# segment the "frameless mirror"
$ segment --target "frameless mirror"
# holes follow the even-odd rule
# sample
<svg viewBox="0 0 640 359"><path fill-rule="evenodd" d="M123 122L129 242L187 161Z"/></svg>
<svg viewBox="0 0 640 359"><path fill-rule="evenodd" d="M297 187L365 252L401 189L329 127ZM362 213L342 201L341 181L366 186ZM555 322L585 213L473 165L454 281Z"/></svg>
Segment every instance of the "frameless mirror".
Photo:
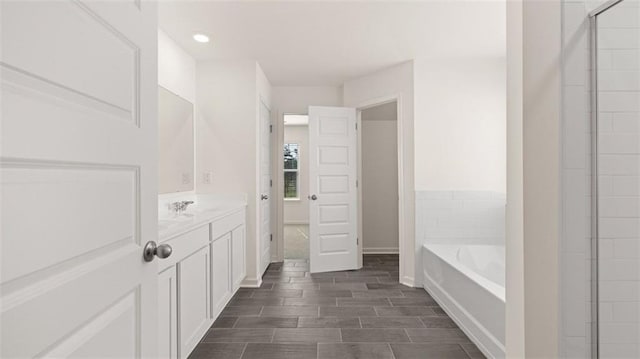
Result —
<svg viewBox="0 0 640 359"><path fill-rule="evenodd" d="M159 194L168 193L194 190L194 147L193 124L193 104L162 87L159 87L158 95L159 111L158 115L159 119Z"/></svg>

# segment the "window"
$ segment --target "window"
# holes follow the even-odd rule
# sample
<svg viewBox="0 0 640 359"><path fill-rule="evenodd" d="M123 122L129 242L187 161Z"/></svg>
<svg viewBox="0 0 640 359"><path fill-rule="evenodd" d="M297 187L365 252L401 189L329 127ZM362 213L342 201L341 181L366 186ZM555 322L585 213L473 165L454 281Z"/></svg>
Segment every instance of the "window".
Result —
<svg viewBox="0 0 640 359"><path fill-rule="evenodd" d="M298 161L299 157L299 144L284 144L284 199L299 199L299 165Z"/></svg>

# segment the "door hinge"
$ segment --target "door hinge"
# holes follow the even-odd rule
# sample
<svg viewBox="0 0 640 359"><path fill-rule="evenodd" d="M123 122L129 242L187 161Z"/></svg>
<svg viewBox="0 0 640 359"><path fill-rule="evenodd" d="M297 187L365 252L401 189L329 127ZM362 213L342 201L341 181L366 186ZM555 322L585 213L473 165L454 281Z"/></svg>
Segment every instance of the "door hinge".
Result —
<svg viewBox="0 0 640 359"><path fill-rule="evenodd" d="M356 181L356 187L360 186L359 185L359 181L357 179Z"/></svg>
<svg viewBox="0 0 640 359"><path fill-rule="evenodd" d="M269 129L270 133L272 133L273 127L273 125L269 125Z"/></svg>
<svg viewBox="0 0 640 359"><path fill-rule="evenodd" d="M358 130L358 125L356 121L355 125L355 129Z"/></svg>
<svg viewBox="0 0 640 359"><path fill-rule="evenodd" d="M270 235L270 241L274 240L273 239L273 235L271 233Z"/></svg>
<svg viewBox="0 0 640 359"><path fill-rule="evenodd" d="M272 187L273 186L272 179L270 179L270 187Z"/></svg>
<svg viewBox="0 0 640 359"><path fill-rule="evenodd" d="M357 237L357 245L359 245L359 237Z"/></svg>

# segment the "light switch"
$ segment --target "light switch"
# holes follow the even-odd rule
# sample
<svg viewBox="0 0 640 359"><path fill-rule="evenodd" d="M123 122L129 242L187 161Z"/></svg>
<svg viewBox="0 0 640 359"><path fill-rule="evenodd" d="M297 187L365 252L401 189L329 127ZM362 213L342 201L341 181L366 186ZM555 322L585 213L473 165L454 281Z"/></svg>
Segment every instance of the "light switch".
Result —
<svg viewBox="0 0 640 359"><path fill-rule="evenodd" d="M183 185L187 185L191 183L191 178L190 173L182 173L181 177L181 181Z"/></svg>
<svg viewBox="0 0 640 359"><path fill-rule="evenodd" d="M211 184L212 182L213 175L212 172L204 172L203 175L203 184Z"/></svg>

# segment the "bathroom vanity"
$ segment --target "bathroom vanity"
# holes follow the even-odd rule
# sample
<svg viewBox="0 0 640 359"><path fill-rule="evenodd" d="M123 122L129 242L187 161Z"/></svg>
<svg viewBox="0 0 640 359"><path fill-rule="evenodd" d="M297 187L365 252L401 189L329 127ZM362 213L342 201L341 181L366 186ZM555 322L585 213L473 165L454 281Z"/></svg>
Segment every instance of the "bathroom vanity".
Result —
<svg viewBox="0 0 640 359"><path fill-rule="evenodd" d="M168 245L173 249L171 255L159 262L158 272L159 340L158 357L167 358L186 358L206 333L228 302L238 289L245 276L245 234L246 202L242 199L217 199L204 195L191 195L188 200L196 203L180 215L167 213L167 202L160 201L159 222L159 246Z"/></svg>
<svg viewBox="0 0 640 359"><path fill-rule="evenodd" d="M246 275L246 210L247 200L245 195L196 194L194 174L193 103L160 86L159 91L159 150L158 240L156 246L149 249L149 261L155 256L163 259L158 261L158 358L186 358L205 335L215 320L240 286Z"/></svg>

